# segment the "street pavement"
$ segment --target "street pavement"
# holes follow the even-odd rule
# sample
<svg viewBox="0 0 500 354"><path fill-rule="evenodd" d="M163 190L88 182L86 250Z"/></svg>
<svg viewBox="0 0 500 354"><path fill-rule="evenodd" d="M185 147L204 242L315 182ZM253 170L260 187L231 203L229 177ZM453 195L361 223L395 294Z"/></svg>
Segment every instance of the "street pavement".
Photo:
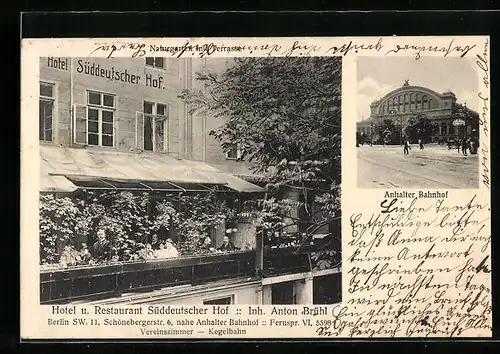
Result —
<svg viewBox="0 0 500 354"><path fill-rule="evenodd" d="M412 188L416 189L423 188L457 189L478 188L479 180L478 155L470 155L464 156L455 149L449 150L447 146L427 145L420 151L418 145L413 145L409 155L404 155L402 146L373 146L365 145L357 148L358 158L358 188Z"/></svg>

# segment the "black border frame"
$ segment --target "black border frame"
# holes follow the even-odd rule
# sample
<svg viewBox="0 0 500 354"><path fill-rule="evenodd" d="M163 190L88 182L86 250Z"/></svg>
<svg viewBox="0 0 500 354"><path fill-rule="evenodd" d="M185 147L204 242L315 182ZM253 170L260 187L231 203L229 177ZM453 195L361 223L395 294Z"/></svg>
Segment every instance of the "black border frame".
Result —
<svg viewBox="0 0 500 354"><path fill-rule="evenodd" d="M500 39L496 24L500 18L498 11L425 10L423 11L379 11L365 12L359 11L337 12L320 11L314 12L283 11L277 12L157 12L151 13L85 12L57 12L47 13L37 12L21 13L18 21L20 38L68 37L204 37L319 36L376 36L445 35L491 35L492 80L491 97L491 117L496 116L497 108L495 103L497 75L495 61L498 56L498 48L497 39ZM499 283L496 265L499 257L498 242L492 239L493 338L500 339L500 313L498 293L495 289ZM288 351L293 346L304 352L309 351L301 346L295 346L297 342L317 343L313 349L332 350L332 342L343 342L362 349L366 343L374 340L336 340L328 341L318 339L312 340L302 339L300 340L277 340L278 344L290 343L282 348ZM264 349L271 340L247 340L243 341L229 340L196 340L182 341L148 340L147 343L192 343L194 348L208 350L207 346L199 346L198 343L218 343L222 342L253 343L256 350ZM388 350L393 342L419 344L417 348L432 351L428 345L445 341L441 339L423 341L419 339L375 340L383 343L383 350ZM492 192L495 190L495 169L497 157L497 145L491 144ZM472 339L453 339L460 346L452 345L456 349L470 350ZM16 338L4 334L10 345L15 344ZM114 340L113 342L140 343L145 341ZM491 119L492 136L496 130L496 121ZM19 324L19 301L14 321ZM497 221L493 218L492 225L493 234L497 229ZM493 340L485 338L477 340L483 345ZM19 203L19 195L17 190L13 203ZM23 342L61 342L53 340ZM101 343L112 341L110 340L91 341ZM493 210L496 204L492 193ZM86 345L95 352L95 346ZM249 5L242 1L245 8ZM328 343L329 348L322 346ZM19 182L19 176L15 179Z"/></svg>

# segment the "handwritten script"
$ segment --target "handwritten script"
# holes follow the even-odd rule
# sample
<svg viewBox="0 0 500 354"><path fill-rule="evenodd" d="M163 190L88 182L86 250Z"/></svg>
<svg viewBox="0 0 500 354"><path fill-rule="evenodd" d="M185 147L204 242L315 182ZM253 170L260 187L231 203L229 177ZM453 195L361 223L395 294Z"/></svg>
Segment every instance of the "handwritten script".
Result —
<svg viewBox="0 0 500 354"><path fill-rule="evenodd" d="M398 53L407 54L411 54L416 60L420 59L423 53L427 52L442 53L445 58L451 54L458 53L461 58L465 57L476 45L465 45L463 46L454 44L454 38L446 45L428 45L402 44L396 44L395 48L390 49L386 54L400 54Z"/></svg>
<svg viewBox="0 0 500 354"><path fill-rule="evenodd" d="M145 42L128 42L96 43L89 56L104 56L109 58L113 56L131 57L158 56L178 58L185 57L202 57L215 56L221 54L235 56L281 56L285 57L292 56L339 56L356 55L364 53L382 53L386 55L402 54L406 55L411 54L417 60L425 53L437 53L445 57L452 55L464 57L476 46L465 44L456 45L454 38L446 45L420 45L405 43L405 38L401 39L401 43L386 43L382 37L370 39L362 38L358 40L353 39L334 45L322 45L308 39L295 40L291 43L268 41L264 39L257 44L227 44L211 42L187 41L175 45L149 44ZM154 43L162 43L159 39Z"/></svg>
<svg viewBox="0 0 500 354"><path fill-rule="evenodd" d="M317 336L382 337L431 337L474 336L491 330L490 275L489 257L491 236L488 230L489 212L489 203L474 195L463 203L456 204L444 199L385 199L380 202L378 212L369 214L357 213L350 216L350 230L347 261L344 265L348 279L349 300L334 310L330 322L323 322L316 330Z"/></svg>
<svg viewBox="0 0 500 354"><path fill-rule="evenodd" d="M484 143L484 139L489 139L489 131L488 124L490 99L489 98L490 77L489 68L489 40L486 39L482 53L478 54L476 63L480 71L482 79L482 85L478 94L481 103L480 107L479 124L481 128L481 139L483 142L481 145L480 154L482 172L481 176L483 185L490 190L490 179L489 175L490 171L489 166L489 150L487 144Z"/></svg>

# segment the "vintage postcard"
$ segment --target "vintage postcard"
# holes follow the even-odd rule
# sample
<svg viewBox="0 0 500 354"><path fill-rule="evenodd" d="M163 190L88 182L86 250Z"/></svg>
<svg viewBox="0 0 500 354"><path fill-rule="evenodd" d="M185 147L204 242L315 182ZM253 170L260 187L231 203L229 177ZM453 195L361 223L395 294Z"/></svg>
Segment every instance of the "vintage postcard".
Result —
<svg viewBox="0 0 500 354"><path fill-rule="evenodd" d="M21 231L21 339L199 339L485 337L492 336L490 241L490 42L488 36L439 37L224 38L26 39L22 42Z"/></svg>

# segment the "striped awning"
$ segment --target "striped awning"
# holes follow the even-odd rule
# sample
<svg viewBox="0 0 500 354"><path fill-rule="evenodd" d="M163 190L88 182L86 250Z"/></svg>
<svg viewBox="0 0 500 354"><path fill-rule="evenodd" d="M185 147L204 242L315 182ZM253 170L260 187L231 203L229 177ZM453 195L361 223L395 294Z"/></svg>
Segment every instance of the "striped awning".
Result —
<svg viewBox="0 0 500 354"><path fill-rule="evenodd" d="M239 192L250 192L263 191L261 188L232 175L218 171L217 169L203 162L179 159L165 154L143 153L130 153L89 149L74 149L42 145L40 149L40 163L41 181L40 190L46 192L71 192L84 185L87 180L101 181L102 187L106 186L110 188L121 189L120 185L128 185L128 188L137 189L129 185L134 184L145 190L155 190L172 189L171 186L176 185L181 186L180 190L187 190L180 185L197 185L202 189L217 190L214 186L226 186ZM165 183L160 187L153 187L155 183ZM167 186L165 182L171 183Z"/></svg>

